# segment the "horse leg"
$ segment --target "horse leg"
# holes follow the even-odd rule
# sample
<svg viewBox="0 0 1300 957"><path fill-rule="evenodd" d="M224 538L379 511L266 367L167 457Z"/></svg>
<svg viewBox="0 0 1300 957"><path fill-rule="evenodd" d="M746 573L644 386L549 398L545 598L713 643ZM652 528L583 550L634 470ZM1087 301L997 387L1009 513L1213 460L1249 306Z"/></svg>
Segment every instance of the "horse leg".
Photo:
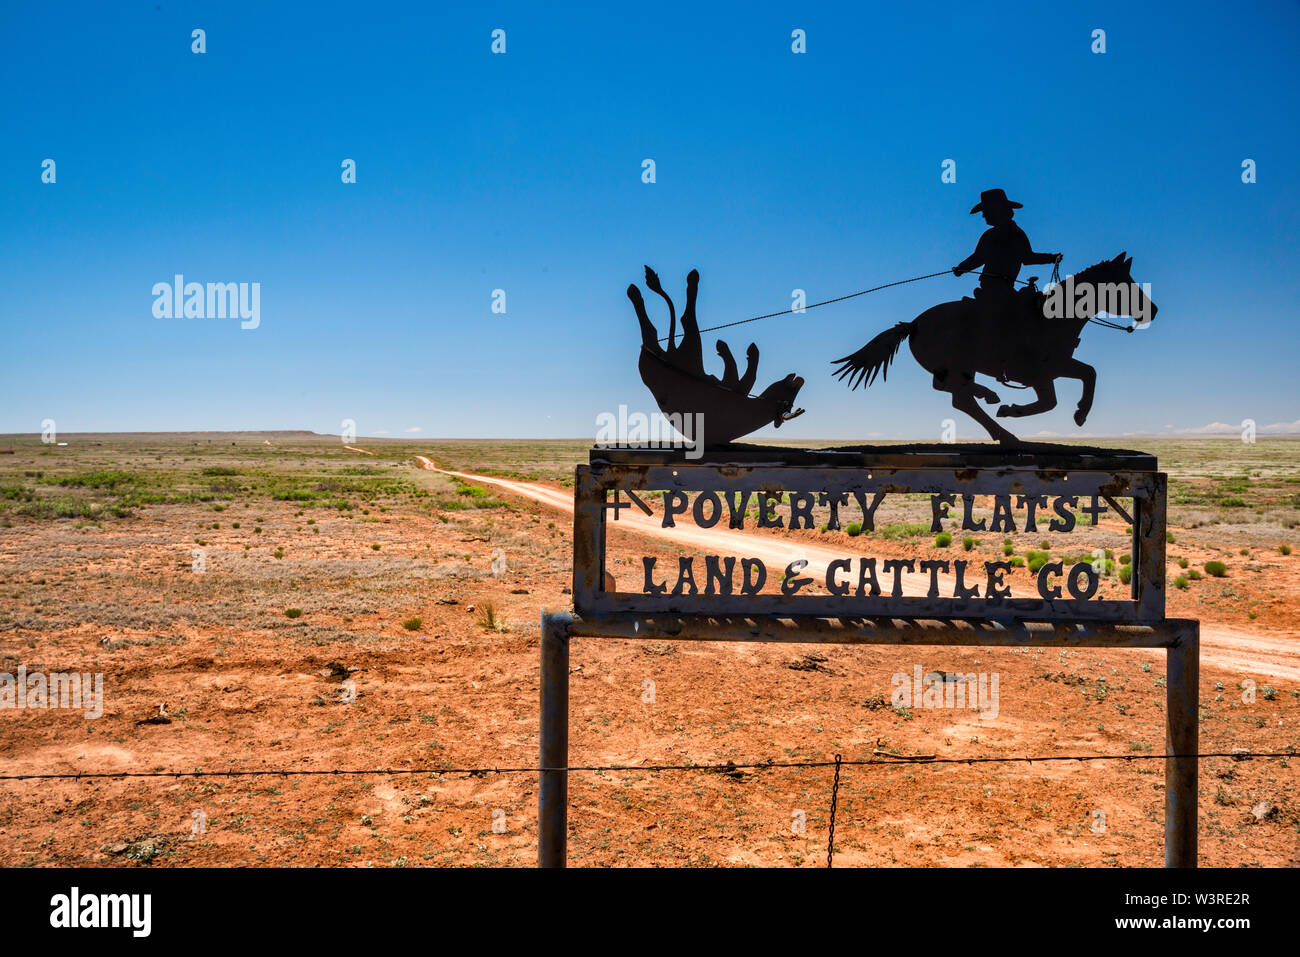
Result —
<svg viewBox="0 0 1300 957"><path fill-rule="evenodd" d="M972 391L975 396L985 402L991 404L999 401L999 396L991 389L977 382L972 382Z"/></svg>
<svg viewBox="0 0 1300 957"><path fill-rule="evenodd" d="M1019 443L1017 437L1002 427L978 404L973 381L968 381L952 389L952 406L966 413L983 426L992 438L1005 445Z"/></svg>
<svg viewBox="0 0 1300 957"><path fill-rule="evenodd" d="M1079 379L1083 385L1083 391L1074 416L1075 425L1083 426L1091 409L1094 397L1096 378L1096 371L1094 367L1075 358L1071 357L1060 374L1064 377Z"/></svg>
<svg viewBox="0 0 1300 957"><path fill-rule="evenodd" d="M1034 384L1037 399L1033 403L1021 405L1002 405L997 412L997 417L1019 417L1032 415L1048 411L1056 407L1057 403L1054 381L1049 379L1042 383Z"/></svg>

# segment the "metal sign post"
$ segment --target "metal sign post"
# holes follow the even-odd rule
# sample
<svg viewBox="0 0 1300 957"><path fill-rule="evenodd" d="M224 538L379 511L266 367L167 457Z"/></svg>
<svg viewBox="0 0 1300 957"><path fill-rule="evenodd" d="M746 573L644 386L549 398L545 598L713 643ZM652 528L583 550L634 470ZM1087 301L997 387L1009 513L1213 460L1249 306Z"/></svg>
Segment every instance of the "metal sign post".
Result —
<svg viewBox="0 0 1300 957"><path fill-rule="evenodd" d="M569 642L576 637L934 646L1164 648L1167 654L1166 867L1197 866L1199 621L1165 618L1165 475L1155 471L1155 459L1140 453L1069 449L1030 452L933 447L808 451L738 447L687 461L680 451L596 448L575 476L573 614L541 615L541 681L539 865L565 866L567 841ZM919 563L931 575L926 595L903 595L901 571L916 572L912 560L888 560L851 575L852 559L828 562L823 579L826 594L812 594L798 561L786 568L777 591L737 575L734 557L711 556L697 580L686 557L675 585L664 569L656 579L654 558L644 558L640 592L621 592L605 570L605 541L610 513L617 519L624 494L646 511L644 497L656 491L662 497L661 520L666 528L680 518L709 529L730 511L732 528L742 527L752 502L764 527L775 527L775 503L782 503L792 529L798 516L811 523L811 504L858 502L868 522L883 499L899 495L928 497L935 525L992 532L1035 531L1035 512L1058 531L1073 529L1075 513L1112 514L1132 524L1132 571L1127 599L1097 598L1099 575L1087 562L1046 562L1033 576L1035 595L1013 595L1003 582L1009 563L985 561L986 577L961 560ZM992 501L993 524L971 517L975 496ZM939 568L956 571L956 586L939 587Z"/></svg>

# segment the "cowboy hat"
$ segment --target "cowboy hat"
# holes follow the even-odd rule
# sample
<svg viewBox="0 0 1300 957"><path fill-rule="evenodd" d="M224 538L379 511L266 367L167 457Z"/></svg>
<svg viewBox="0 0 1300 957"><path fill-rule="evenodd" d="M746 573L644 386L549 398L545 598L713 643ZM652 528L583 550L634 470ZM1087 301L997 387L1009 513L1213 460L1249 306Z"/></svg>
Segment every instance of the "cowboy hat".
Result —
<svg viewBox="0 0 1300 957"><path fill-rule="evenodd" d="M1023 208L1023 204L1009 200L1003 190L999 188L981 192L980 202L973 207L969 213L973 214L979 212L987 207L990 208L997 205L1008 206L1013 209Z"/></svg>

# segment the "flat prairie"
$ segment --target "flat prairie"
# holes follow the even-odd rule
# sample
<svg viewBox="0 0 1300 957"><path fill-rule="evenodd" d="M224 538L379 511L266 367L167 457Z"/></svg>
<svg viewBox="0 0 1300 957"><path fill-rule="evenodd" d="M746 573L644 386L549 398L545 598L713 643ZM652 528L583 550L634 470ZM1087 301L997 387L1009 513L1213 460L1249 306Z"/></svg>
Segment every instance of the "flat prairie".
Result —
<svg viewBox="0 0 1300 957"><path fill-rule="evenodd" d="M0 866L530 866L536 864L536 775L469 769L528 768L538 761L538 613L571 607L571 513L524 493L541 489L562 503L589 443L577 441L391 441L253 432L62 436L67 446L46 446L33 437L0 437L0 515L0 675L102 674L102 715L71 708L0 707ZM1164 765L1164 653L1140 650L903 648L575 639L571 656L571 764L634 768L571 774L569 863L581 866L825 866L833 771L826 768L648 771L637 766L870 759L875 753L972 758L1109 754L1133 760L845 767L841 777L835 835L836 866L1159 866L1163 854ZM1170 476L1169 616L1202 619L1201 751L1296 751L1300 734L1300 441L1270 438L1248 445L1236 440L1116 440L1155 453ZM1203 866L1300 866L1300 755L1278 759L1205 758L1200 770L1200 859ZM894 706L894 678L921 670L998 676L998 712ZM902 557L930 555L937 546L920 516L902 513L871 532L801 530L808 543ZM1098 546L1105 522L1064 535L1017 535L972 544L973 557L1084 554ZM672 540L621 530L609 543L611 573L636 583L645 555L675 569L680 549ZM203 775L77 778L95 772L197 772Z"/></svg>

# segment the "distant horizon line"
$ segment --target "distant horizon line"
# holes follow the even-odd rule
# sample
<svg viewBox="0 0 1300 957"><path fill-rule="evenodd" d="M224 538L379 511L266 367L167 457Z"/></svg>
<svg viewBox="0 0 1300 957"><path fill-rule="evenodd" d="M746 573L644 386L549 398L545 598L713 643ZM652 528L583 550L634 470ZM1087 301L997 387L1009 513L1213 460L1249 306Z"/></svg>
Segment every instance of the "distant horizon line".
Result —
<svg viewBox="0 0 1300 957"><path fill-rule="evenodd" d="M342 440L341 434L302 429L174 429L170 430L139 430L59 432L60 437L159 436L295 436L325 438ZM1110 434L1083 433L1073 436L1050 432L1040 432L1019 437L1025 441L1050 439L1063 441L1109 439L1153 438L1184 438L1233 439L1239 437L1239 432L1187 430L1162 432L1144 431ZM479 436L367 435L349 439L352 444L364 441L405 443L461 441L586 441L596 444L594 438L587 436L527 436L515 435ZM776 435L757 434L744 437L752 442L859 442L933 442L934 436L870 436L865 438L851 437L810 437L791 439ZM1256 432L1257 438L1300 439L1300 431L1266 432ZM0 440L26 439L39 440L42 434L38 432L0 433Z"/></svg>

